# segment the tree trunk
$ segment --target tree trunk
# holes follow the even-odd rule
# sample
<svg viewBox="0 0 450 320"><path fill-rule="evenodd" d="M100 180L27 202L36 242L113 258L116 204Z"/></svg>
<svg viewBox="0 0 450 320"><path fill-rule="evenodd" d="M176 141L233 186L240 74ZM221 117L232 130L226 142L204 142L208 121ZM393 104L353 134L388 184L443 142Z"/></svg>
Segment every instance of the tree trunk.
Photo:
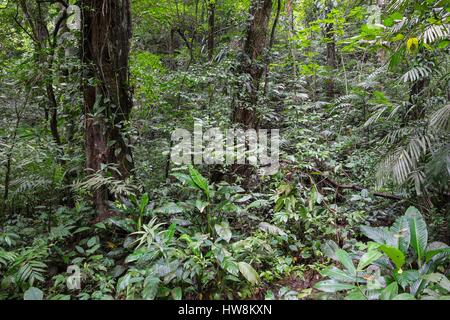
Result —
<svg viewBox="0 0 450 320"><path fill-rule="evenodd" d="M45 117L46 121L50 119L50 129L53 139L57 144L61 144L61 142L57 124L58 119L57 114L58 106L55 93L53 87L53 74L52 70L53 64L53 56L56 45L56 38L60 26L58 23L55 27L54 34L54 40L50 39L50 34L47 25L47 19L48 7L44 4L38 3L34 6L24 0L21 0L19 3L24 14L27 22L31 30L32 39L34 43L37 54L37 62L43 70L42 78L44 78L45 86L45 91L47 98L47 106L45 106ZM59 24L65 17L66 19L65 8L62 8L62 13ZM50 112L50 118L48 115Z"/></svg>
<svg viewBox="0 0 450 320"><path fill-rule="evenodd" d="M387 63L386 50L385 48L381 47L381 48L377 50L377 54L378 62L379 64L384 65ZM387 1L385 0L377 0L377 5L380 11L383 12L387 3Z"/></svg>
<svg viewBox="0 0 450 320"><path fill-rule="evenodd" d="M85 129L86 167L92 173L102 170L105 164L115 165L117 170L110 171L115 178L123 180L129 176L133 165L131 151L124 136L124 130L132 108L132 100L129 85L129 67L128 63L130 47L131 27L130 4L129 0L82 0L81 5L83 22L82 27L82 60L84 64L83 85ZM94 204L101 217L108 214L106 202L110 198L105 188L94 191Z"/></svg>
<svg viewBox="0 0 450 320"><path fill-rule="evenodd" d="M175 53L176 43L175 38L176 30L173 26L170 31L169 48L169 54L168 63L170 70L176 70L176 58Z"/></svg>
<svg viewBox="0 0 450 320"><path fill-rule="evenodd" d="M325 32L327 44L327 53L326 55L327 65L331 74L327 80L326 79L327 96L329 99L333 99L335 95L335 87L333 74L334 74L336 67L336 48L334 32L334 28L332 23L330 23L325 26Z"/></svg>
<svg viewBox="0 0 450 320"><path fill-rule="evenodd" d="M212 61L214 56L214 51L215 41L214 37L215 29L215 1L209 0L208 5L208 40L207 44L208 50L208 57L209 61Z"/></svg>
<svg viewBox="0 0 450 320"><path fill-rule="evenodd" d="M289 47L292 60L292 68L294 79L297 79L297 66L296 64L297 60L296 49L293 44L293 39L295 35L295 22L294 18L293 7L294 5L293 0L287 0L286 3L286 12L288 20L288 25Z"/></svg>
<svg viewBox="0 0 450 320"><path fill-rule="evenodd" d="M280 15L281 7L281 0L278 0L277 4L277 8L275 18L272 27L267 53L267 60L264 67L265 68L264 73L264 94L267 95L268 93L268 89L269 77L270 67L269 67L271 59L270 58L270 52L272 49L275 39L276 30L278 23Z"/></svg>
<svg viewBox="0 0 450 320"><path fill-rule="evenodd" d="M272 8L272 0L252 0L250 8L250 21L247 30L243 51L243 57L238 71L241 75L241 80L239 84L237 103L233 111L233 121L240 124L245 128L255 128L259 125L256 112L256 108L258 100L258 93L262 75L264 70L263 63L263 52L267 44L268 27Z"/></svg>

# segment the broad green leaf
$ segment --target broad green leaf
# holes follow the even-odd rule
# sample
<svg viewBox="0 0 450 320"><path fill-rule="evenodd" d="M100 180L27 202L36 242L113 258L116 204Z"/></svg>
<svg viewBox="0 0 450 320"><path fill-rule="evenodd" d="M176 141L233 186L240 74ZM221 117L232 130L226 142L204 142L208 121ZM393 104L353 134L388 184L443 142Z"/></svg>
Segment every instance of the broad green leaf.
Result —
<svg viewBox="0 0 450 320"><path fill-rule="evenodd" d="M185 183L191 186L191 187L198 188L198 187L194 182L190 176L186 174L178 172L177 172L170 174L173 176L182 183L184 184Z"/></svg>
<svg viewBox="0 0 450 320"><path fill-rule="evenodd" d="M172 240L174 237L176 230L177 223L176 225L176 223L172 223L167 230L166 235L166 237L168 242L172 241Z"/></svg>
<svg viewBox="0 0 450 320"><path fill-rule="evenodd" d="M334 280L326 280L318 283L313 287L319 290L330 293L338 292L339 291L350 290L356 288L356 286L351 284L345 283L340 283Z"/></svg>
<svg viewBox="0 0 450 320"><path fill-rule="evenodd" d="M401 216L403 217L398 218L395 222L391 228L391 231L394 233L394 237L396 237L398 241L398 248L405 254L407 254L410 243L410 232L409 225L408 221L405 216Z"/></svg>
<svg viewBox="0 0 450 320"><path fill-rule="evenodd" d="M428 262L434 257L441 254L446 254L446 255L450 254L450 247L446 247L448 248L444 248L428 251L426 253L426 261Z"/></svg>
<svg viewBox="0 0 450 320"><path fill-rule="evenodd" d="M394 247L389 246L385 245L383 245L378 248L382 251L387 255L396 266L397 270L401 270L401 269L405 263L405 256L402 251Z"/></svg>
<svg viewBox="0 0 450 320"><path fill-rule="evenodd" d="M148 193L144 193L146 194L143 194L140 200L139 207L141 215L142 214L144 214L146 208L149 202L149 197Z"/></svg>
<svg viewBox="0 0 450 320"><path fill-rule="evenodd" d="M397 282L393 282L381 291L380 300L391 300L396 296L398 295L398 286Z"/></svg>
<svg viewBox="0 0 450 320"><path fill-rule="evenodd" d="M146 254L147 250L143 248L139 248L129 255L127 257L125 260L125 263L130 263L138 260Z"/></svg>
<svg viewBox="0 0 450 320"><path fill-rule="evenodd" d="M450 255L450 247L445 244L446 243L438 242L433 242L428 245L427 250L425 255L426 259L427 263L428 262L435 257L439 255L439 257L444 257Z"/></svg>
<svg viewBox="0 0 450 320"><path fill-rule="evenodd" d="M229 242L230 241L232 236L232 232L228 223L229 222L224 221L220 224L216 224L215 227L214 226L216 232L219 236L220 237L227 242Z"/></svg>
<svg viewBox="0 0 450 320"><path fill-rule="evenodd" d="M321 250L325 256L329 257L330 258L335 261L338 261L338 259L336 255L336 251L341 248L333 241L331 240L329 240L327 241L321 245Z"/></svg>
<svg viewBox="0 0 450 320"><path fill-rule="evenodd" d="M189 172L190 176L197 187L204 191L204 192L209 199L209 187L207 179L202 176L192 165L189 165Z"/></svg>
<svg viewBox="0 0 450 320"><path fill-rule="evenodd" d="M428 235L427 226L422 216L418 210L414 207L410 207L405 214L406 219L407 218L409 225L411 237L411 245L415 251L418 257L419 266L422 266L422 261L424 257L427 245L428 239Z"/></svg>
<svg viewBox="0 0 450 320"><path fill-rule="evenodd" d="M401 287L405 289L409 286L414 283L418 280L420 276L418 271L416 270L406 270L408 271L400 272L400 271L394 274L394 278L398 281L397 282Z"/></svg>
<svg viewBox="0 0 450 320"><path fill-rule="evenodd" d="M360 290L356 289L355 289L351 291L346 295L345 300L356 300L358 301L363 300L367 300L367 298Z"/></svg>
<svg viewBox="0 0 450 320"><path fill-rule="evenodd" d="M245 262L239 262L238 264L239 270L241 273L250 283L255 284L259 283L259 276L255 269L252 266Z"/></svg>
<svg viewBox="0 0 450 320"><path fill-rule="evenodd" d="M322 276L328 277L337 281L352 283L357 282L357 280L355 276L348 273L334 266L327 268L321 272Z"/></svg>
<svg viewBox="0 0 450 320"><path fill-rule="evenodd" d="M432 273L422 277L423 279L437 284L442 288L450 292L450 280L444 275L440 273Z"/></svg>
<svg viewBox="0 0 450 320"><path fill-rule="evenodd" d="M395 237L393 233L387 228L376 228L368 226L361 226L360 228L361 232L367 237L372 240L380 244L386 244L392 246L396 246L397 242Z"/></svg>
<svg viewBox="0 0 450 320"><path fill-rule="evenodd" d="M94 246L97 242L97 237L91 237L87 242L87 246L90 248Z"/></svg>
<svg viewBox="0 0 450 320"><path fill-rule="evenodd" d="M182 207L173 202L169 202L171 203L164 204L163 206L159 207L154 210L155 213L170 214L174 214L181 213L184 211Z"/></svg>
<svg viewBox="0 0 450 320"><path fill-rule="evenodd" d="M259 225L259 229L270 234L283 236L287 234L280 228L276 226L265 222L261 222Z"/></svg>
<svg viewBox="0 0 450 320"><path fill-rule="evenodd" d="M116 290L117 292L121 292L123 291L129 286L135 283L140 283L145 280L144 279L143 277L131 277L133 276L129 273L127 273L127 274L119 279Z"/></svg>
<svg viewBox="0 0 450 320"><path fill-rule="evenodd" d="M394 299L391 300L416 300L414 296L408 293L404 293L400 294L392 298Z"/></svg>
<svg viewBox="0 0 450 320"><path fill-rule="evenodd" d="M353 262L351 258L347 252L341 249L338 249L336 252L336 256L341 264L353 275L356 275L356 270L354 266Z"/></svg>
<svg viewBox="0 0 450 320"><path fill-rule="evenodd" d="M159 278L154 276L155 275L148 275L144 282L144 287L142 293L143 298L147 300L154 300L157 295L160 283L160 279Z"/></svg>
<svg viewBox="0 0 450 320"><path fill-rule="evenodd" d="M370 250L364 254L359 261L357 269L360 271L364 270L364 268L368 266L380 258L383 254L376 250Z"/></svg>
<svg viewBox="0 0 450 320"><path fill-rule="evenodd" d="M271 203L268 200L260 199L257 200L249 204L245 209L247 210L255 208L259 208L268 206Z"/></svg>
<svg viewBox="0 0 450 320"><path fill-rule="evenodd" d="M181 300L182 298L182 289L179 287L175 287L177 288L172 289L171 294L172 294L172 298L175 300Z"/></svg>
<svg viewBox="0 0 450 320"><path fill-rule="evenodd" d="M196 208L198 209L200 213L203 213L206 208L210 203L209 202L205 202L200 199L196 199L195 204Z"/></svg>
<svg viewBox="0 0 450 320"><path fill-rule="evenodd" d="M229 273L235 276L238 276L239 272L239 268L237 263L232 259L229 257L225 257L221 263L221 267Z"/></svg>
<svg viewBox="0 0 450 320"><path fill-rule="evenodd" d="M404 17L403 16L400 12L394 12L385 19L384 18L383 24L388 27L392 27L394 24L396 20L400 20Z"/></svg>
<svg viewBox="0 0 450 320"><path fill-rule="evenodd" d="M23 298L25 300L43 300L43 295L44 297L43 291L38 288L34 287L30 287L27 291L25 291Z"/></svg>

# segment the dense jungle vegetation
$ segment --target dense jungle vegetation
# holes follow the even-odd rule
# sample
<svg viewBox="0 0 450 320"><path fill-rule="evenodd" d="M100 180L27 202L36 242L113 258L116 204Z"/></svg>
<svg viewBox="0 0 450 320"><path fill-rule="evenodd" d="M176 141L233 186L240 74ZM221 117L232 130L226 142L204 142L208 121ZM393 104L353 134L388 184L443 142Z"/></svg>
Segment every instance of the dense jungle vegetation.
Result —
<svg viewBox="0 0 450 320"><path fill-rule="evenodd" d="M450 299L450 71L450 5L444 0L0 0L0 300L176 299L197 300L260 299L265 300L395 300ZM261 161L242 163L175 163L170 156L177 142L172 139L177 128L193 132L196 122L204 129L279 129L279 169L272 175L260 175ZM244 143L246 153L253 151Z"/></svg>

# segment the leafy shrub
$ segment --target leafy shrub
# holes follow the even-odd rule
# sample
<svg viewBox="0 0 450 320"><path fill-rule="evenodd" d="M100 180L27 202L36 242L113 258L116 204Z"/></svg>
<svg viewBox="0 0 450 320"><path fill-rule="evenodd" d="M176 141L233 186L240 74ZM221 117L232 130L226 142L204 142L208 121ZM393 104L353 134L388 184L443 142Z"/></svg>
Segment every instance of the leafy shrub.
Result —
<svg viewBox="0 0 450 320"><path fill-rule="evenodd" d="M373 241L368 243L366 250L362 253L351 254L341 249L333 242L326 243L323 247L323 252L328 256L342 265L343 269L333 266L322 271L322 275L330 279L318 283L315 287L320 290L328 293L345 292L345 299L364 299L399 300L420 298L425 299L450 299L450 282L445 274L439 273L446 264L450 255L450 247L440 242L435 242L428 244L428 235L427 226L420 212L415 207L410 207L404 215L397 219L390 228L374 228L366 226L361 227L361 232ZM354 260L358 261L357 267L354 264Z"/></svg>

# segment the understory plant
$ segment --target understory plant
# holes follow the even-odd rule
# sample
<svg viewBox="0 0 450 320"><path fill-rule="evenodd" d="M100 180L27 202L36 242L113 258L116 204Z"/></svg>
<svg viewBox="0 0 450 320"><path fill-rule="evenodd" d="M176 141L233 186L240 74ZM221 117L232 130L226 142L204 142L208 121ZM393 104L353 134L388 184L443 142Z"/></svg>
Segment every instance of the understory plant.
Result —
<svg viewBox="0 0 450 320"><path fill-rule="evenodd" d="M419 210L414 207L410 207L403 216L399 217L390 228L362 226L360 231L372 241L362 246L365 250L350 253L341 249L334 242L329 241L322 246L323 253L340 264L342 268L332 266L322 271L322 275L328 279L317 283L315 288L323 292L335 294L351 300L402 300L425 299L450 299L450 282L448 278L448 259L450 255L450 247L443 243L437 242L428 243L428 232L426 223Z"/></svg>

